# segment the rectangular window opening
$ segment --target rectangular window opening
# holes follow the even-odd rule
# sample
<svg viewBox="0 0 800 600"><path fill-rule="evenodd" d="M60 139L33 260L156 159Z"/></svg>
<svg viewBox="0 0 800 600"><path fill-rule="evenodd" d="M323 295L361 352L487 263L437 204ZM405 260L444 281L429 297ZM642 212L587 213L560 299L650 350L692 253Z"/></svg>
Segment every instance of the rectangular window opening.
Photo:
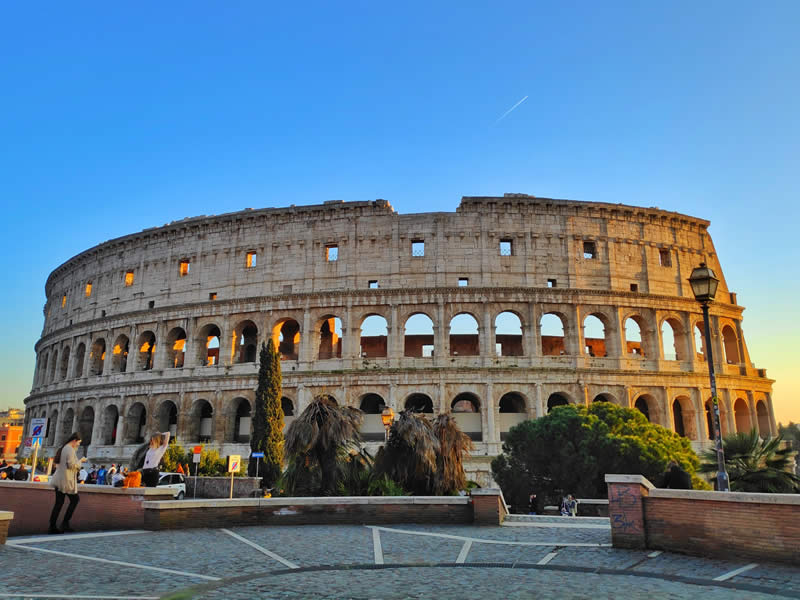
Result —
<svg viewBox="0 0 800 600"><path fill-rule="evenodd" d="M286 294L291 294L292 292L292 284L288 284L283 286L283 293Z"/></svg>
<svg viewBox="0 0 800 600"><path fill-rule="evenodd" d="M62 308L66 306L67 296L65 293L62 297L61 308L62 306Z"/></svg>
<svg viewBox="0 0 800 600"><path fill-rule="evenodd" d="M430 344L431 345L422 345L422 357L432 357L434 352L434 345Z"/></svg>
<svg viewBox="0 0 800 600"><path fill-rule="evenodd" d="M500 239L500 256L512 256L513 252L513 239Z"/></svg>
<svg viewBox="0 0 800 600"><path fill-rule="evenodd" d="M152 300L148 302L148 307L151 309L155 308L155 301Z"/></svg>
<svg viewBox="0 0 800 600"><path fill-rule="evenodd" d="M92 282L90 281L86 283L85 290L85 295L87 298L91 296L92 290Z"/></svg>
<svg viewBox="0 0 800 600"><path fill-rule="evenodd" d="M664 267L672 267L671 256L671 252L667 249L659 249L659 257L660 265Z"/></svg>
<svg viewBox="0 0 800 600"><path fill-rule="evenodd" d="M370 280L368 285L369 289L378 289L379 285L377 280Z"/></svg>
<svg viewBox="0 0 800 600"><path fill-rule="evenodd" d="M631 283L630 286L630 291L633 292L638 292L638 284L634 283Z"/></svg>
<svg viewBox="0 0 800 600"><path fill-rule="evenodd" d="M257 256L256 252L248 252L246 255L246 268L253 268L257 266Z"/></svg>
<svg viewBox="0 0 800 600"><path fill-rule="evenodd" d="M217 299L217 294L216 292L212 292L210 293L209 294L209 300L213 301Z"/></svg>
<svg viewBox="0 0 800 600"><path fill-rule="evenodd" d="M134 282L134 271L128 271L125 273L124 280L124 284L127 288L128 287L132 286Z"/></svg>
<svg viewBox="0 0 800 600"><path fill-rule="evenodd" d="M469 279L467 278L459 278L458 281L458 286L461 287L467 287L469 283Z"/></svg>
<svg viewBox="0 0 800 600"><path fill-rule="evenodd" d="M180 277L184 277L190 273L190 262L188 259L180 260L179 267L179 273Z"/></svg>
<svg viewBox="0 0 800 600"><path fill-rule="evenodd" d="M549 288L553 288L557 287L557 280L555 279L547 279L547 287Z"/></svg>
<svg viewBox="0 0 800 600"><path fill-rule="evenodd" d="M424 240L412 240L412 248L411 246L412 253L412 257L425 257L425 245Z"/></svg>
<svg viewBox="0 0 800 600"><path fill-rule="evenodd" d="M326 245L326 262L334 262L338 260L338 245Z"/></svg>
<svg viewBox="0 0 800 600"><path fill-rule="evenodd" d="M593 259L597 258L596 245L594 241L584 241L583 246L583 259Z"/></svg>

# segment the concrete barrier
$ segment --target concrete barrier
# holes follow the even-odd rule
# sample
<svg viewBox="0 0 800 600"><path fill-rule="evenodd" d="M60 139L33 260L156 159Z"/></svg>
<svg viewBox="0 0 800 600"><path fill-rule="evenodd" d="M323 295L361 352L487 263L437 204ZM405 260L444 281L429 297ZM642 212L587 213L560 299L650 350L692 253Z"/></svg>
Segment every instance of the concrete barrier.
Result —
<svg viewBox="0 0 800 600"><path fill-rule="evenodd" d="M4 545L8 536L9 526L14 516L14 513L9 511L0 511L0 545Z"/></svg>
<svg viewBox="0 0 800 600"><path fill-rule="evenodd" d="M197 489L195 494L195 476L185 476L186 488L186 498L196 498L229 498L231 485L230 476L224 477L213 477L201 476L196 478ZM260 489L261 478L249 477L234 477L234 481L233 498L252 498L256 492Z"/></svg>

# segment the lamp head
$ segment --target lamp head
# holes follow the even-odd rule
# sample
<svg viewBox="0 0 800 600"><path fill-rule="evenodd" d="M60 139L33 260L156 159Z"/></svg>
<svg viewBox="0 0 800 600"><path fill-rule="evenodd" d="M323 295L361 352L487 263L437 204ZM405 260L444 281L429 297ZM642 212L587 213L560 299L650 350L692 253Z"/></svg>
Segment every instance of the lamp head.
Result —
<svg viewBox="0 0 800 600"><path fill-rule="evenodd" d="M719 282L712 269L703 262L693 270L688 280L690 284L696 300L703 303L713 301L716 293Z"/></svg>

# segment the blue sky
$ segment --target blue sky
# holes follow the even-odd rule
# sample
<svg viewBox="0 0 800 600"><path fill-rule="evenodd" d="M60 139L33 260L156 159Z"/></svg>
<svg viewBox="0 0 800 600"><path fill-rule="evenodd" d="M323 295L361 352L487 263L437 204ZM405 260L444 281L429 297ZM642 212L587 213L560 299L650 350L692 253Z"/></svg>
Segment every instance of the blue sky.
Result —
<svg viewBox="0 0 800 600"><path fill-rule="evenodd" d="M800 421L800 377L796 373L798 326L798 214L800 50L800 2L687 2L567 2L554 7L531 3L306 3L298 7L253 2L217 3L195 1L128 5L43 3L4 7L0 28L0 189L6 218L0 258L3 343L0 347L0 408L21 405L30 388L34 361L33 345L41 332L45 277L59 264L95 243L175 219L256 207L386 198L402 213L456 209L461 196L523 192L541 196L653 206L709 219L728 283L746 309L743 327L753 360L774 378L777 419ZM527 99L498 123L498 118L526 95Z"/></svg>

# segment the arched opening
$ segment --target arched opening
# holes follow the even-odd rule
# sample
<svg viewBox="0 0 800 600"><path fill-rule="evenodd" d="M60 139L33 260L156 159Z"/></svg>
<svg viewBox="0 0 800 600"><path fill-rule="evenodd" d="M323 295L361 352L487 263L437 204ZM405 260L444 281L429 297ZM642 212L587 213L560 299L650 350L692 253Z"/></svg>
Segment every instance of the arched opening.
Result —
<svg viewBox="0 0 800 600"><path fill-rule="evenodd" d="M186 342L187 338L184 329L177 327L171 330L167 337L167 368L181 368L184 366L185 358Z"/></svg>
<svg viewBox="0 0 800 600"><path fill-rule="evenodd" d="M680 401L676 399L673 402L672 408L674 428L676 433L682 437L686 437L686 430L684 424L684 420L682 407Z"/></svg>
<svg viewBox="0 0 800 600"><path fill-rule="evenodd" d="M300 337L300 331L299 324L293 319L285 319L280 321L274 326L272 334L273 343L278 350L282 360L298 360L299 355Z"/></svg>
<svg viewBox="0 0 800 600"><path fill-rule="evenodd" d="M405 323L404 332L404 357L426 358L433 357L435 340L434 335L433 321L425 313L416 313L409 317Z"/></svg>
<svg viewBox="0 0 800 600"><path fill-rule="evenodd" d="M504 311L495 317L495 355L504 357L510 356L523 356L523 336L522 323L520 317L515 313L508 311Z"/></svg>
<svg viewBox="0 0 800 600"><path fill-rule="evenodd" d="M450 356L476 356L480 354L479 333L478 321L471 315L467 313L462 313L453 317L450 322L449 331Z"/></svg>
<svg viewBox="0 0 800 600"><path fill-rule="evenodd" d="M93 408L87 406L81 414L79 422L79 431L81 438L81 445L84 449L84 457L87 453L87 449L91 443L94 425L94 412Z"/></svg>
<svg viewBox="0 0 800 600"><path fill-rule="evenodd" d="M760 436L763 438L771 437L771 430L769 414L766 403L762 400L759 400L756 404L756 410L759 432Z"/></svg>
<svg viewBox="0 0 800 600"><path fill-rule="evenodd" d="M603 402L616 403L616 399L612 395L608 393L600 393L593 398L592 403Z"/></svg>
<svg viewBox="0 0 800 600"><path fill-rule="evenodd" d="M62 443L68 439L73 432L73 426L75 415L73 408L67 408L64 412L64 414L61 426L60 439L58 440Z"/></svg>
<svg viewBox="0 0 800 600"><path fill-rule="evenodd" d="M482 429L480 401L476 395L468 392L464 392L457 395L451 403L451 407L452 415L463 432L467 434L473 441L482 441Z"/></svg>
<svg viewBox="0 0 800 600"><path fill-rule="evenodd" d="M565 406L569 404L568 398L564 395L560 393L553 393L548 397L547 404L547 412L549 413L554 408L558 406Z"/></svg>
<svg viewBox="0 0 800 600"><path fill-rule="evenodd" d="M177 407L175 403L169 400L164 400L159 406L156 413L156 419L159 432L170 431L170 442L175 441L177 436L178 414Z"/></svg>
<svg viewBox="0 0 800 600"><path fill-rule="evenodd" d="M285 396L281 398L281 406L284 413L284 433L295 418L294 413L294 406L293 401L289 398Z"/></svg>
<svg viewBox="0 0 800 600"><path fill-rule="evenodd" d="M89 357L90 367L89 375L97 376L102 375L103 371L106 353L106 344L104 338L98 338L93 342Z"/></svg>
<svg viewBox="0 0 800 600"><path fill-rule="evenodd" d="M71 347L67 346L63 349L62 353L59 378L61 380L66 380L67 378L69 362L70 354L70 348Z"/></svg>
<svg viewBox="0 0 800 600"><path fill-rule="evenodd" d="M49 446L54 446L56 443L57 423L58 419L58 411L54 410L49 417L47 422L47 426L44 445Z"/></svg>
<svg viewBox="0 0 800 600"><path fill-rule="evenodd" d="M625 347L626 355L633 356L644 356L644 351L642 341L641 325L638 321L639 317L630 317L625 320Z"/></svg>
<svg viewBox="0 0 800 600"><path fill-rule="evenodd" d="M41 361L40 368L38 375L39 379L39 384L42 385L46 384L48 381L48 373L49 355L48 353L44 353Z"/></svg>
<svg viewBox="0 0 800 600"><path fill-rule="evenodd" d="M407 397L404 405L405 409L412 412L425 413L433 414L433 404L431 398L425 394L419 393L414 393Z"/></svg>
<svg viewBox="0 0 800 600"><path fill-rule="evenodd" d="M751 421L749 409L747 401L739 397L734 403L734 414L736 427L736 431L742 433L748 432L753 428Z"/></svg>
<svg viewBox="0 0 800 600"><path fill-rule="evenodd" d="M129 407L125 420L125 434L124 439L126 444L140 444L145 441L147 413L145 406L140 402L135 402Z"/></svg>
<svg viewBox="0 0 800 600"><path fill-rule="evenodd" d="M584 347L584 352L591 357L605 357L608 355L606 337L606 328L604 322L597 316L591 313L584 321L583 327Z"/></svg>
<svg viewBox="0 0 800 600"><path fill-rule="evenodd" d="M112 373L121 373L126 371L129 348L129 338L125 335L121 335L117 337L112 350Z"/></svg>
<svg viewBox="0 0 800 600"><path fill-rule="evenodd" d="M117 428L119 417L119 412L117 406L111 405L104 408L103 419L103 445L109 446L116 444L117 434Z"/></svg>
<svg viewBox="0 0 800 600"><path fill-rule="evenodd" d="M377 315L368 315L362 322L360 330L360 356L363 358L375 358L387 356L388 338L388 332L387 321L383 316Z"/></svg>
<svg viewBox="0 0 800 600"><path fill-rule="evenodd" d="M251 406L249 401L244 398L237 398L233 400L235 410L233 411L234 421L232 425L233 443L247 443L250 441L251 429Z"/></svg>
<svg viewBox="0 0 800 600"><path fill-rule="evenodd" d="M634 404L634 408L643 414L649 422L654 422L655 413L653 405L653 400L649 396L643 395L637 398Z"/></svg>
<svg viewBox="0 0 800 600"><path fill-rule="evenodd" d="M714 420L713 405L711 400L707 400L705 403L706 429L707 431L707 439L710 440L714 439Z"/></svg>
<svg viewBox="0 0 800 600"><path fill-rule="evenodd" d="M77 378L82 377L84 364L86 347L84 343L79 343L76 350L75 354L74 363L74 377Z"/></svg>
<svg viewBox="0 0 800 600"><path fill-rule="evenodd" d="M50 361L50 372L48 377L48 381L52 383L56 381L56 377L58 372L58 357L59 355L58 350L55 350Z"/></svg>
<svg viewBox="0 0 800 600"><path fill-rule="evenodd" d="M258 329L254 322L250 320L239 322L235 327L232 334L232 355L234 363L252 363L256 361L257 351Z"/></svg>
<svg viewBox="0 0 800 600"><path fill-rule="evenodd" d="M727 364L737 364L741 362L740 360L738 348L738 340L735 331L730 325L726 325L722 330L723 344L725 356L725 360Z"/></svg>
<svg viewBox="0 0 800 600"><path fill-rule="evenodd" d="M137 359L135 367L137 371L147 371L153 369L154 364L155 348L156 341L155 334L151 331L146 331L139 335L136 346L138 347Z"/></svg>
<svg viewBox="0 0 800 600"><path fill-rule="evenodd" d="M214 366L219 364L220 354L221 330L214 324L208 324L200 330L197 338L198 352L196 363L201 366Z"/></svg>
<svg viewBox="0 0 800 600"><path fill-rule="evenodd" d="M702 322L699 322L695 324L693 331L694 336L695 358L699 361L705 361L705 345L704 326Z"/></svg>
<svg viewBox="0 0 800 600"><path fill-rule="evenodd" d="M325 316L319 327L319 345L318 358L321 360L341 358L342 344L342 322L338 317L330 316Z"/></svg>
<svg viewBox="0 0 800 600"><path fill-rule="evenodd" d="M661 329L662 351L665 360L685 361L687 359L686 346L686 338L683 327L679 320L672 318L667 318L662 324Z"/></svg>
<svg viewBox="0 0 800 600"><path fill-rule="evenodd" d="M192 408L190 438L191 441L210 442L213 434L213 409L210 403L203 399L196 400Z"/></svg>
<svg viewBox="0 0 800 600"><path fill-rule="evenodd" d="M361 436L364 441L384 441L385 431L381 417L381 414L386 405L384 400L380 395L373 393L367 393L361 399L359 408L365 413L364 415L360 431Z"/></svg>
<svg viewBox="0 0 800 600"><path fill-rule="evenodd" d="M560 315L553 313L548 313L543 315L540 321L541 340L542 348L542 355L547 356L557 356L566 354L565 339L564 331L565 331L564 323Z"/></svg>
<svg viewBox="0 0 800 600"><path fill-rule="evenodd" d="M527 419L526 403L523 395L516 392L510 392L505 394L500 398L499 405L499 420L501 441L504 441L507 436L508 432L511 428Z"/></svg>

